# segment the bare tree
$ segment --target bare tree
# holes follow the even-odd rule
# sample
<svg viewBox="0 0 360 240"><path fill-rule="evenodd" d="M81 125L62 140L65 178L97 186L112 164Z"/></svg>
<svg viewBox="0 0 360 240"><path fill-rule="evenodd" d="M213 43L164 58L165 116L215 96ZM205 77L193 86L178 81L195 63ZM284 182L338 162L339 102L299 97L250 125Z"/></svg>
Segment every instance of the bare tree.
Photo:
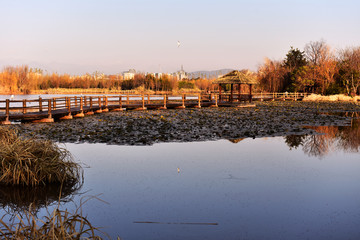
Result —
<svg viewBox="0 0 360 240"><path fill-rule="evenodd" d="M337 70L335 56L332 51L330 47L324 40L319 40L321 41L311 42L305 45L305 55L310 65L309 77L313 79L317 84L317 86L321 88L321 93L324 94L326 90L333 81L334 83L334 76Z"/></svg>
<svg viewBox="0 0 360 240"><path fill-rule="evenodd" d="M349 89L351 86L353 94L357 94L359 90L360 82L360 47L354 47L352 48L348 48L340 52L340 58L343 82L347 89L349 94L350 89Z"/></svg>

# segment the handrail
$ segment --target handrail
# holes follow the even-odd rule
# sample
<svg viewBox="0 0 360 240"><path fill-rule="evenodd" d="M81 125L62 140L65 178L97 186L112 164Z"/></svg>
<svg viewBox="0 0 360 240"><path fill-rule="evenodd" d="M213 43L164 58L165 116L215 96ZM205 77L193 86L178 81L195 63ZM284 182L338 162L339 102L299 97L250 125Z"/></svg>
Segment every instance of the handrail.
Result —
<svg viewBox="0 0 360 240"><path fill-rule="evenodd" d="M41 114L39 115L48 115L49 118L55 114L65 113L70 115L74 112L107 111L110 109L122 109L123 106L144 109L148 107L160 107L164 109L171 105L180 108L185 108L185 106L200 107L205 104L217 106L221 103L226 102L240 101L262 100L267 98L284 100L289 98L296 100L308 95L307 93L256 93L252 94L244 93L237 94L224 93L220 94L216 93L205 94L195 93L190 93L186 94L176 94L172 95L156 94L152 95L148 94L138 94L102 95L82 95L62 97L45 98L16 100L0 100L0 117L8 119L12 116Z"/></svg>

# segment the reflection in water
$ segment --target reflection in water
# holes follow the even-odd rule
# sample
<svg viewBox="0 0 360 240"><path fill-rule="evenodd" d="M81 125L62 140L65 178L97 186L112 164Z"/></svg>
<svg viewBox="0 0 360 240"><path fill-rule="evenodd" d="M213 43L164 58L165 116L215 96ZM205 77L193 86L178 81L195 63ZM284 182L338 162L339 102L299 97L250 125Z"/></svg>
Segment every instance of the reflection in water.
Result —
<svg viewBox="0 0 360 240"><path fill-rule="evenodd" d="M4 185L0 187L0 208L4 209L9 215L15 216L15 214L20 214L27 211L30 209L32 214L36 215L38 211L42 208L47 207L59 202L65 203L71 201L75 193L81 189L83 182L76 184L70 184L62 186L61 184L54 184L43 186L38 186L29 188L25 186L8 186Z"/></svg>
<svg viewBox="0 0 360 240"><path fill-rule="evenodd" d="M235 144L240 142L241 141L245 139L246 138L239 138L237 139L229 139L230 142L235 143Z"/></svg>
<svg viewBox="0 0 360 240"><path fill-rule="evenodd" d="M291 148L289 149L296 148L302 146L303 151L310 156L322 157L330 152L337 150L348 152L359 152L360 146L360 119L353 119L351 126L341 127L329 126L325 126L309 127L319 133L318 135L296 135L286 136L285 139L286 144Z"/></svg>

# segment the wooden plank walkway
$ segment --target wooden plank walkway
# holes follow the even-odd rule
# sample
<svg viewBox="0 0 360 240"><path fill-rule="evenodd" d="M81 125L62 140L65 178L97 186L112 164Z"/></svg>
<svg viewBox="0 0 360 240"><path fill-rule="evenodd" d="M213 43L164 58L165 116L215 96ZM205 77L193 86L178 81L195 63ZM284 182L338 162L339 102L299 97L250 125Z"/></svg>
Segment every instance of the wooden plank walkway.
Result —
<svg viewBox="0 0 360 240"><path fill-rule="evenodd" d="M82 117L96 113L112 111L133 110L160 109L179 109L190 108L213 107L227 107L247 104L240 101L229 102L225 94L220 101L218 94L194 94L172 95L148 95L131 95L85 96L60 97L48 99L41 98L30 100L0 100L0 124L9 124L13 121L28 122L52 122L59 119L71 119L75 117ZM249 99L246 94L243 99Z"/></svg>
<svg viewBox="0 0 360 240"><path fill-rule="evenodd" d="M212 93L210 94L193 94L171 95L152 95L148 94L140 95L117 95L85 96L59 97L48 99L43 98L28 100L12 100L8 99L4 100L0 100L0 124L9 124L13 121L26 122L52 122L59 119L71 119L75 117L82 117L96 113L112 111L133 110L160 109L178 109L191 108L212 107L255 106L251 104L252 100L264 101L269 100L301 100L307 94L301 93L256 93L252 95L246 94L235 95L227 94Z"/></svg>

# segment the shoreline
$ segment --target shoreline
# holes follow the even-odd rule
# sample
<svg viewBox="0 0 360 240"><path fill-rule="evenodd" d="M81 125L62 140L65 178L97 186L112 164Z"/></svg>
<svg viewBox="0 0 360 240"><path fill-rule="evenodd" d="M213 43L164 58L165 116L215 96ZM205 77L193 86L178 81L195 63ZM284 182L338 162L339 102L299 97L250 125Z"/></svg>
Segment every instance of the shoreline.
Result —
<svg viewBox="0 0 360 240"><path fill-rule="evenodd" d="M22 135L36 136L43 139L50 139L58 142L83 143L102 143L120 145L149 145L162 142L177 142L210 141L224 139L252 138L297 135L317 134L315 130L304 126L351 126L351 118L335 114L343 112L360 112L360 106L353 103L346 103L338 102L334 103L318 102L259 102L256 107L248 108L214 108L171 110L157 110L135 111L112 112L90 116L84 118L45 124L26 124L12 125L13 128L17 128Z"/></svg>

